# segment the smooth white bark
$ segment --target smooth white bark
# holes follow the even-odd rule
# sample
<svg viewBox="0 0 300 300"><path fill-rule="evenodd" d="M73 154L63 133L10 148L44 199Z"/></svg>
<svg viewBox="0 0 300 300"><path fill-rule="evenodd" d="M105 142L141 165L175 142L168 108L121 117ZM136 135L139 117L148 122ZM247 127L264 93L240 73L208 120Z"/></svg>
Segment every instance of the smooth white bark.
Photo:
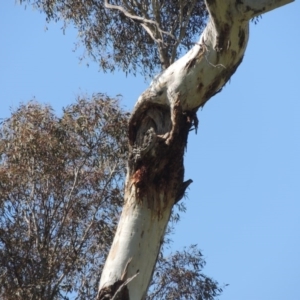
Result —
<svg viewBox="0 0 300 300"><path fill-rule="evenodd" d="M140 204L136 205L137 192L135 186L132 186L127 202L122 213L112 246L101 278L100 287L105 286L121 278L125 278L130 280L128 286L130 293L130 299L142 299L146 294L150 278L152 277L153 265L155 265L163 237L169 218L172 206L164 208L163 195L161 197L161 209L167 210L168 214L162 214L159 218L157 212L153 212L148 206L148 201L144 198Z"/></svg>
<svg viewBox="0 0 300 300"><path fill-rule="evenodd" d="M188 53L155 78L150 86L139 98L135 107L130 124L130 139L131 149L137 149L138 145L136 134L140 129L140 136L144 132L139 128L141 119L149 108L156 105L169 108L171 117L171 127L174 126L174 116L173 111L176 103L181 106L182 111L186 112L195 111L221 89L235 71L243 59L249 36L249 20L258 15L294 1L291 0L207 0L206 2L210 15L210 19L198 42ZM116 234L102 274L99 291L119 281L127 283L129 299L134 300L139 300L145 297L173 205L175 201L174 195L158 191L147 195L140 193L133 178L136 172L129 169L126 192L125 203ZM151 205L152 197L155 204Z"/></svg>
<svg viewBox="0 0 300 300"><path fill-rule="evenodd" d="M171 106L174 100L174 95L180 92L181 102L183 110L191 110L197 108L202 105L216 92L222 88L229 79L232 71L236 65L240 63L244 55L249 37L249 20L258 15L294 1L292 0L250 0L244 1L206 0L207 6L210 13L210 20L200 38L193 48L184 56L155 78L151 85L139 98L136 104L136 110L141 106L146 106L146 102L156 103L163 105Z"/></svg>

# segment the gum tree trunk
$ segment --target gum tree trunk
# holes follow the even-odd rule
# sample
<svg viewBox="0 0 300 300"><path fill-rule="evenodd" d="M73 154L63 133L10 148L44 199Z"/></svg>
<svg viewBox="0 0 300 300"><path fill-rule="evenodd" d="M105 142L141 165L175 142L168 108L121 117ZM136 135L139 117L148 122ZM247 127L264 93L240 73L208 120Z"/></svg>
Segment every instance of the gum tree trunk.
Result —
<svg viewBox="0 0 300 300"><path fill-rule="evenodd" d="M145 298L172 209L175 203L181 199L191 180L184 181L184 174L183 157L189 131L192 126L198 127L196 113L199 107L203 106L212 96L219 92L236 70L242 61L247 45L249 34L249 21L254 17L294 1L292 0L205 0L210 15L210 19L198 42L188 53L155 78L147 90L139 97L129 123L129 136L130 152L125 191L125 202L114 240L101 277L98 295L98 299L122 299L139 300Z"/></svg>

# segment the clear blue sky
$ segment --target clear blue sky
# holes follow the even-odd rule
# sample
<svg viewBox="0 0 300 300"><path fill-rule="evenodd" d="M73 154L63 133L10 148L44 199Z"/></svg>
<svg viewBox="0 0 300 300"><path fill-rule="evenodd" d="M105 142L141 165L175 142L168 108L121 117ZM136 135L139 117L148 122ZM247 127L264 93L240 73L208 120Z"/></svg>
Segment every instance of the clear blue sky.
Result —
<svg viewBox="0 0 300 300"><path fill-rule="evenodd" d="M172 238L174 251L190 244L198 244L208 262L204 272L222 283L230 283L219 300L299 300L300 268L300 58L300 3L296 2L264 15L259 24L251 27L250 41L243 63L222 92L213 98L198 115L200 121L198 135L191 133L186 156L186 179L193 179L186 202L188 209ZM90 68L78 61L81 51L73 52L77 32L70 28L64 36L58 24L48 24L49 30L45 32L45 18L36 11L15 5L13 0L1 0L0 5L0 118L9 117L11 107L16 108L21 101L25 102L35 97L38 101L51 104L59 115L63 106L73 103L77 94L103 92L111 96L123 94L123 105L131 110L138 96L148 86L142 77L126 77L123 73L104 74L98 70L98 66L90 62Z"/></svg>

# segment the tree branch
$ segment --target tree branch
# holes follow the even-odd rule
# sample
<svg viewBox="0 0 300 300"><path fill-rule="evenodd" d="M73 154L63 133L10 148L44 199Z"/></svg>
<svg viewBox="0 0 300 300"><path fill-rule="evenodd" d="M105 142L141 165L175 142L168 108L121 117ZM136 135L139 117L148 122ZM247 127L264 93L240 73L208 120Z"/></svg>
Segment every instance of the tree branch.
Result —
<svg viewBox="0 0 300 300"><path fill-rule="evenodd" d="M100 299L112 299L104 297L107 290L117 291L115 286L123 283L121 279L128 260L132 258L126 274L127 278L136 278L123 288L129 296L125 299L144 299L147 291L174 203L182 197L191 180L183 181L184 173L183 156L188 134L197 110L222 89L224 85L234 73L242 61L247 45L249 34L249 21L257 13L256 8L261 13L293 1L291 0L260 0L265 4L269 4L264 9L259 5L259 1L227 0L205 0L210 16L210 20L207 25L199 40L191 50L155 78L147 90L139 97L129 122L129 139L130 149L128 169L125 191L125 202L113 243L102 273L99 290L102 295ZM137 154L133 153L136 148L140 150ZM140 275L135 277L138 270Z"/></svg>
<svg viewBox="0 0 300 300"><path fill-rule="evenodd" d="M243 7L242 12L247 15L248 20L252 19L254 17L259 15L270 11L292 2L294 2L294 0L245 0L236 2L243 2L242 7ZM237 5L241 6L241 3Z"/></svg>
<svg viewBox="0 0 300 300"><path fill-rule="evenodd" d="M180 10L179 17L180 21L179 22L180 29L179 32L179 36L174 45L172 51L170 61L170 63L173 63L175 60L177 49L180 43L184 37L186 32L186 30L190 20L192 12L195 6L196 2L196 0L193 0L189 7L188 11L185 17L187 18L185 22L183 21L182 10L182 9ZM182 2L183 1L179 2L182 3Z"/></svg>
<svg viewBox="0 0 300 300"><path fill-rule="evenodd" d="M205 0L210 15L210 19L197 44L187 53L154 79L150 86L139 98L131 117L130 124L130 138L135 138L132 134L138 126L138 120L142 114L150 106L157 105L172 108L172 95L180 92L182 111L188 111L196 110L202 106L214 95L219 92L234 73L242 60L246 49L249 35L249 21L255 13L241 1ZM274 9L288 3L293 2L293 0L262 0L261 2L268 5L268 10ZM260 8L258 1L253 1L253 8ZM248 10L253 12L248 15L240 12ZM130 140L131 144L135 142Z"/></svg>
<svg viewBox="0 0 300 300"><path fill-rule="evenodd" d="M132 20L139 23L145 30L149 35L153 41L157 42L158 51L160 56L160 60L164 70L170 65L170 61L164 48L164 40L163 36L166 35L170 36L172 39L176 40L175 36L172 33L162 30L161 26L160 17L160 13L157 0L152 0L152 5L153 13L155 21L150 19L148 15L146 10L139 5L136 7L139 7L143 15L143 17L136 15L134 11L130 7L127 1L123 2L125 7L110 4L107 0L104 1L104 6L109 9L117 10L123 13L127 17Z"/></svg>
<svg viewBox="0 0 300 300"><path fill-rule="evenodd" d="M104 6L109 9L112 9L121 11L125 16L142 24L144 24L143 28L144 27L145 29L145 25L148 29L147 32L151 31L152 35L149 35L153 38L155 35L155 31L151 30L151 28L146 24L152 24L157 30L159 32L162 34L164 34L172 36L174 38L171 34L161 29L159 25L156 21L151 20L144 17L141 17L129 12L126 10L121 6L109 4L107 0L104 0ZM163 42L162 39L153 39L157 42Z"/></svg>

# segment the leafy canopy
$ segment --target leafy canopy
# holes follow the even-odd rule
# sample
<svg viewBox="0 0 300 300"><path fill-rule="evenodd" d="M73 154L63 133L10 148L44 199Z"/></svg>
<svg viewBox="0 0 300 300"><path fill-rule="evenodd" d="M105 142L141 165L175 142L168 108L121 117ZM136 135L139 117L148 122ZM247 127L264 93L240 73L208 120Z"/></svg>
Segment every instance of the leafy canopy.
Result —
<svg viewBox="0 0 300 300"><path fill-rule="evenodd" d="M18 108L11 117L2 123L0 130L0 299L63 299L68 292L75 291L84 299L95 299L95 293L105 257L112 241L123 199L123 186L127 146L126 129L128 115L118 107L116 100L109 99L103 95L96 95L91 102L80 98L76 103L66 108L61 118L56 117L50 107L31 102Z"/></svg>
<svg viewBox="0 0 300 300"><path fill-rule="evenodd" d="M195 43L204 28L207 17L207 11L203 0L150 0L139 1L133 0L85 0L19 0L20 3L31 4L41 12L46 14L46 21L63 21L65 27L70 24L74 25L79 35L79 42L83 44L89 56L97 62L102 70L109 71L120 69L126 72L136 74L137 71L146 76L150 76L159 71L166 68L176 60L180 54L191 48Z"/></svg>
<svg viewBox="0 0 300 300"><path fill-rule="evenodd" d="M99 278L112 241L123 203L123 186L126 167L127 147L127 130L128 114L119 107L117 100L108 98L100 93L90 99L78 98L76 103L64 109L62 117L57 117L49 106L45 106L32 102L22 105L6 120L0 123L0 298L4 300L14 300L29 299L37 300L74 299L91 300L96 298ZM193 246L188 249L165 258L161 251L148 295L148 300L171 299L195 299L212 300L223 291L216 282L201 273L205 263L199 250ZM172 222L178 221L178 215L173 212ZM164 246L171 242L165 237ZM179 209L184 210L182 204Z"/></svg>

